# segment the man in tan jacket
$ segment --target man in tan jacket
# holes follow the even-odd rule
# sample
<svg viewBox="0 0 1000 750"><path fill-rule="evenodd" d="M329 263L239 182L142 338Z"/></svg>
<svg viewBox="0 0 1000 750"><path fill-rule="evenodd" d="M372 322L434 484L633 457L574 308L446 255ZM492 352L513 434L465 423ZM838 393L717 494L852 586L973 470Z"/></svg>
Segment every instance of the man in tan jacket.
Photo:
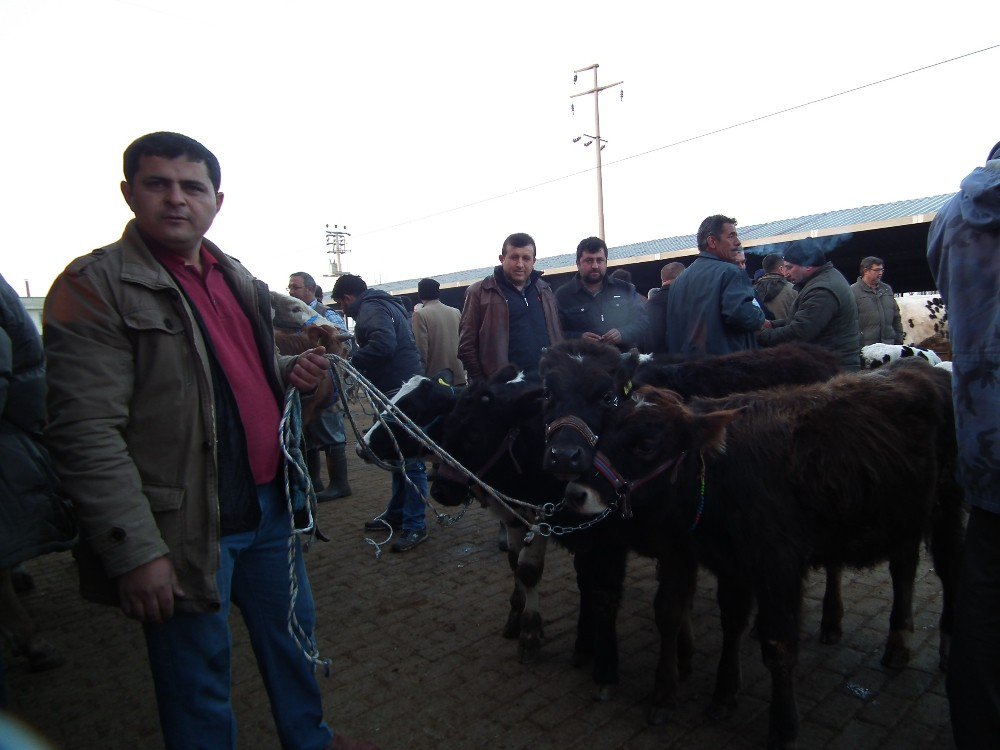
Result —
<svg viewBox="0 0 1000 750"><path fill-rule="evenodd" d="M461 314L456 308L446 305L440 301L440 284L434 278L423 278L418 284L418 296L423 305L414 311L411 323L415 339L424 367L425 376L432 377L443 370L451 370L453 377L453 385L464 386L467 381L466 372L458 356L459 332Z"/></svg>
<svg viewBox="0 0 1000 750"><path fill-rule="evenodd" d="M328 366L320 347L293 358L276 356L266 286L204 237L223 201L219 160L199 142L177 133L155 133L139 138L125 150L122 194L135 216L119 241L73 261L54 283L46 300L43 322L48 371L49 445L64 487L79 514L81 587L89 599L120 605L125 614L143 623L166 748L235 747L235 722L230 699L230 602L241 608L271 701L281 745L285 748L373 748L332 733L323 719L320 692L315 677L314 606L297 538L290 541L291 521L282 481L278 428L285 385L307 393L316 388ZM288 631L293 614L301 628L298 642ZM289 571L289 548L295 552L294 580Z"/></svg>

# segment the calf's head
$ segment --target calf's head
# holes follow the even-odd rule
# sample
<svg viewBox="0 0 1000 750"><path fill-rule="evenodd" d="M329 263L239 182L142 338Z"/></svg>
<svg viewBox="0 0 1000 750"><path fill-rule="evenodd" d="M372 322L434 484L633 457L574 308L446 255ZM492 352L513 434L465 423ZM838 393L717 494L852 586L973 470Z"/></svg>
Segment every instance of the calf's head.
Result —
<svg viewBox="0 0 1000 750"><path fill-rule="evenodd" d="M698 414L685 405L680 396L672 391L645 386L640 388L622 405L608 416L598 446L600 460L594 470L567 485L564 498L569 508L583 514L598 514L623 498L639 507L651 498L667 497L662 488L676 484L679 473L690 474L692 466L697 466L699 452L722 452L725 448L726 426L741 414L740 409Z"/></svg>
<svg viewBox="0 0 1000 750"><path fill-rule="evenodd" d="M457 397L455 388L443 377L433 379L422 376L413 376L393 397L390 402L413 422L432 440L438 442L442 433L444 420L455 404ZM382 460L398 459L401 452L403 458L418 458L429 454L429 450L407 430L393 414L383 411L374 425L370 428L357 448L358 455L369 461L371 454Z"/></svg>
<svg viewBox="0 0 1000 750"><path fill-rule="evenodd" d="M488 484L497 484L494 472L510 470L506 460L517 434L513 431L540 409L541 390L536 383L527 382L513 365L508 365L495 374L489 381L476 381L465 388L445 422L440 442L441 447L467 469ZM475 486L462 474L443 463L439 466L431 487L431 496L444 505L458 505L467 499L470 489L475 490Z"/></svg>
<svg viewBox="0 0 1000 750"><path fill-rule="evenodd" d="M639 360L635 353L622 355L613 346L575 339L549 348L542 357L539 369L543 379L544 417L546 425L546 443L543 462L545 470L560 479L570 480L590 470L593 462L595 447L608 414L618 408L631 392L630 375Z"/></svg>

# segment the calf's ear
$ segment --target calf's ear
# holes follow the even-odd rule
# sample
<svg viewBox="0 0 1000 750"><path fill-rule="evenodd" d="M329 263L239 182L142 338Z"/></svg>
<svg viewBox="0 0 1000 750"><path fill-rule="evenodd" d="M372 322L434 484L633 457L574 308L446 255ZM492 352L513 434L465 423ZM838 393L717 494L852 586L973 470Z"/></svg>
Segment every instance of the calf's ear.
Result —
<svg viewBox="0 0 1000 750"><path fill-rule="evenodd" d="M692 426L694 447L706 451L720 453L725 452L726 442L726 429L728 425L743 414L745 407L735 409L718 411L696 416Z"/></svg>

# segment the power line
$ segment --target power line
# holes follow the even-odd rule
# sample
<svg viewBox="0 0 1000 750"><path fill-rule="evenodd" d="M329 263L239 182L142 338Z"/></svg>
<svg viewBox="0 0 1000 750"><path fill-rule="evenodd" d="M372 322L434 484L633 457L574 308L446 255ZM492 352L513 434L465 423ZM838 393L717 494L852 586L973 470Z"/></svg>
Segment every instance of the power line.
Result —
<svg viewBox="0 0 1000 750"><path fill-rule="evenodd" d="M603 166L609 166L689 143L741 127L772 118L895 80L982 53L1000 48L1000 44L996 44L933 63L845 90L712 130L638 153L607 162ZM591 167L510 191L377 229L359 234L365 236L374 234L419 222L511 196L594 171L597 167Z"/></svg>

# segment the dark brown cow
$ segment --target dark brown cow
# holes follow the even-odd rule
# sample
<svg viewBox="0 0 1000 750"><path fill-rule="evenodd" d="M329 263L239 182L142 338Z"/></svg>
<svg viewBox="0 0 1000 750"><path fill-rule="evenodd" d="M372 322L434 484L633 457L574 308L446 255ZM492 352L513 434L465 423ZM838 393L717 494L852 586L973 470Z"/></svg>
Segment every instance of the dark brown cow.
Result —
<svg viewBox="0 0 1000 750"><path fill-rule="evenodd" d="M797 659L804 577L812 564L867 567L888 559L895 592L883 664L900 666L908 660L907 638L913 628L912 591L921 540L928 536L936 572L941 577L944 602L940 625L942 665L946 660L954 597L953 583L961 537L961 493L954 479L955 448L949 374L912 359L869 373L842 375L826 383L711 399L694 399L687 406L677 394L644 386L606 418L598 446L600 472L567 485L566 501L583 512L599 513L611 504L671 536L672 566L661 566L661 590L673 598L666 610L680 612L690 605L689 573L696 561L716 574L725 637L713 702L716 711L732 710L739 685L739 645L755 596L759 609L757 625L764 661L772 674L769 746L793 747L798 726L793 677Z"/></svg>

